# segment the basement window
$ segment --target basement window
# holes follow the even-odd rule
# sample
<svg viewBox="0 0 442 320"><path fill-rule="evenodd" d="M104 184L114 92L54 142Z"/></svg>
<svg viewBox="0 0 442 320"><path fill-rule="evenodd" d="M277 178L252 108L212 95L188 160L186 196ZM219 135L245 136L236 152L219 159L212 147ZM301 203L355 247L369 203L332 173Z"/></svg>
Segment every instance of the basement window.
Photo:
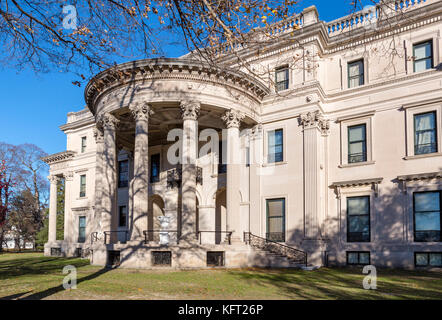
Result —
<svg viewBox="0 0 442 320"><path fill-rule="evenodd" d="M109 250L108 252L107 261L107 265L110 266L119 266L120 264L120 251L114 250Z"/></svg>
<svg viewBox="0 0 442 320"><path fill-rule="evenodd" d="M172 251L153 251L152 254L152 265L155 266L171 266L172 257L171 252Z"/></svg>
<svg viewBox="0 0 442 320"><path fill-rule="evenodd" d="M61 256L61 248L51 248L51 256L55 256L57 257Z"/></svg>
<svg viewBox="0 0 442 320"><path fill-rule="evenodd" d="M224 256L225 255L224 251L211 251L207 252L207 266L212 267L221 267L225 265L225 261Z"/></svg>

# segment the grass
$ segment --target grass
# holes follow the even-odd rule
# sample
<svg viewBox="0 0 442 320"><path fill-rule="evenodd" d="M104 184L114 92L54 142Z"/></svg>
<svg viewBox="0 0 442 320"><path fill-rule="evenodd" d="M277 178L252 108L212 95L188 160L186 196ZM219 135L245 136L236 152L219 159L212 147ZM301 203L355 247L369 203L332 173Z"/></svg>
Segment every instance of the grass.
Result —
<svg viewBox="0 0 442 320"><path fill-rule="evenodd" d="M186 271L159 270L109 269L89 265L89 260L46 257L39 253L0 253L0 299L158 299L307 299L442 299L442 272L414 271L378 269L377 290L363 290L362 283L364 276L360 268L346 268L340 269L324 268L313 271L290 270L246 269L227 270L223 269ZM74 265L77 269L77 289L64 290L61 284L66 275L61 272L65 265Z"/></svg>

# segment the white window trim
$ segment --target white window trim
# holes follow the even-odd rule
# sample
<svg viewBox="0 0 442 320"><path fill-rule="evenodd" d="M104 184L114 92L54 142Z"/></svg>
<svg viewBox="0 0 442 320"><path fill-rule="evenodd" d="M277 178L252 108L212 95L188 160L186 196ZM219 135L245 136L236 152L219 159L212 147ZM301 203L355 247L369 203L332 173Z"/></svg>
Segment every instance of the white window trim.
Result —
<svg viewBox="0 0 442 320"><path fill-rule="evenodd" d="M429 69L418 72L414 72L414 60L409 58L413 57L413 46L416 44L432 40L433 46L432 51L433 49L433 67L441 63L440 52L441 41L440 40L440 31L436 29L436 30L424 34L416 35L411 35L411 38L405 41L407 52L407 56L409 59L407 62L407 66L408 74L419 73L424 72L428 72Z"/></svg>
<svg viewBox="0 0 442 320"><path fill-rule="evenodd" d="M264 155L263 164L264 168L266 166L280 165L287 164L287 130L286 125L282 124L278 125L279 124L273 124L275 125L266 126L264 129L264 137L263 142L264 146L263 153ZM268 132L277 130L282 128L283 132L283 160L279 162L275 162L269 163L268 160Z"/></svg>
<svg viewBox="0 0 442 320"><path fill-rule="evenodd" d="M369 84L369 77L368 70L369 72L368 63L368 59L364 56L360 55L357 55L349 57L345 58L342 58L342 64L346 67L342 69L343 88L347 90L353 90L359 88L361 88ZM355 62L360 60L364 61L363 62L364 68L364 84L359 86L350 88L349 86L348 77L348 67L349 63Z"/></svg>
<svg viewBox="0 0 442 320"><path fill-rule="evenodd" d="M404 158L406 160L418 159L437 156L442 156L442 100L437 102L423 103L411 105L402 106L406 113L406 154ZM414 150L414 115L428 112L436 112L436 117L437 151L436 153L425 154L419 155L415 155Z"/></svg>
<svg viewBox="0 0 442 320"><path fill-rule="evenodd" d="M282 64L284 65L279 65L274 68L273 76L273 80L274 84L273 86L275 94L277 94L285 92L291 89L292 80L291 82L292 76L292 69L289 64ZM288 88L283 90L279 91L276 90L277 83L276 82L276 75L277 71L282 70L284 69L288 69L288 73L287 71L288 77Z"/></svg>
<svg viewBox="0 0 442 320"><path fill-rule="evenodd" d="M278 199L284 199L285 205L284 219L285 218L284 224L285 228L284 232L285 236L285 242L282 243L287 243L288 237L288 225L289 227L288 206L289 205L288 198L289 198L287 194L275 194L277 195L266 196L262 197L262 205L263 211L261 217L262 221L261 226L261 237L266 238L267 224L267 200Z"/></svg>
<svg viewBox="0 0 442 320"><path fill-rule="evenodd" d="M77 192L78 197L77 200L82 200L87 199L88 191L87 193L88 188L88 184L87 186L88 180L88 173L87 175L86 171L80 171L80 172L78 175L78 188ZM85 196L80 196L81 186L81 176L85 176L85 183L86 181L85 188Z"/></svg>
<svg viewBox="0 0 442 320"><path fill-rule="evenodd" d="M361 115L354 118L344 118L339 120L341 128L341 162L339 168L354 167L375 164L373 152L373 128L373 119L374 113L369 113L371 114ZM366 138L367 160L364 162L354 163L348 164L348 127L366 124Z"/></svg>

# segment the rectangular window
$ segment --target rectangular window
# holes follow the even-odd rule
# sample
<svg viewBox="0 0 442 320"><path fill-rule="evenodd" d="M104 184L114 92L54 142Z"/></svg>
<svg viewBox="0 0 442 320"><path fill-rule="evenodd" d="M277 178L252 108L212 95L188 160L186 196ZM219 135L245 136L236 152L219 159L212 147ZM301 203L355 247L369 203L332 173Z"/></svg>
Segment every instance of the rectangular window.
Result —
<svg viewBox="0 0 442 320"><path fill-rule="evenodd" d="M354 62L348 63L348 88L352 88L360 86L364 84L364 64L363 60L359 60Z"/></svg>
<svg viewBox="0 0 442 320"><path fill-rule="evenodd" d="M223 145L226 145L226 142L221 140L219 141L218 156L218 172L219 174L226 173L227 171L227 166L224 162L223 164Z"/></svg>
<svg viewBox="0 0 442 320"><path fill-rule="evenodd" d="M349 126L348 129L348 163L354 163L363 162L367 161L367 153L366 130L366 123L361 125Z"/></svg>
<svg viewBox="0 0 442 320"><path fill-rule="evenodd" d="M157 266L171 266L172 258L171 251L152 251L152 265Z"/></svg>
<svg viewBox="0 0 442 320"><path fill-rule="evenodd" d="M436 117L436 112L427 112L429 113L418 114L414 115L414 137L415 155L433 153L437 152L437 140Z"/></svg>
<svg viewBox="0 0 442 320"><path fill-rule="evenodd" d="M414 72L418 72L426 70L433 68L433 49L432 40L428 41L413 45L414 68Z"/></svg>
<svg viewBox="0 0 442 320"><path fill-rule="evenodd" d="M370 211L369 196L363 196L359 197L347 197L347 242L370 242Z"/></svg>
<svg viewBox="0 0 442 320"><path fill-rule="evenodd" d="M80 197L85 197L86 195L86 175L81 175L80 178Z"/></svg>
<svg viewBox="0 0 442 320"><path fill-rule="evenodd" d="M285 242L285 198L280 198L278 199L269 199L266 201L267 211L267 228L266 239L281 242Z"/></svg>
<svg viewBox="0 0 442 320"><path fill-rule="evenodd" d="M207 260L207 266L215 267L220 266L224 266L224 251L211 251L213 252L208 251L207 253L207 257L206 262Z"/></svg>
<svg viewBox="0 0 442 320"><path fill-rule="evenodd" d="M124 188L128 187L129 173L129 164L128 160L123 160L125 161L119 161L119 170L118 187L120 188Z"/></svg>
<svg viewBox="0 0 442 320"><path fill-rule="evenodd" d="M87 137L82 137L81 140L81 153L84 153L86 151Z"/></svg>
<svg viewBox="0 0 442 320"><path fill-rule="evenodd" d="M369 265L370 263L370 252L366 252L362 251L358 252L354 251L347 251L347 265Z"/></svg>
<svg viewBox="0 0 442 320"><path fill-rule="evenodd" d="M289 87L289 71L288 67L280 67L282 68L278 68L275 72L275 82L276 92L282 91L288 89Z"/></svg>
<svg viewBox="0 0 442 320"><path fill-rule="evenodd" d="M415 252L415 266L418 267L442 267L442 253L440 252Z"/></svg>
<svg viewBox="0 0 442 320"><path fill-rule="evenodd" d="M126 227L127 219L127 207L125 206L119 206L119 227Z"/></svg>
<svg viewBox="0 0 442 320"><path fill-rule="evenodd" d="M414 237L416 242L437 242L441 241L441 191L435 191L433 192L417 192L413 194L414 200Z"/></svg>
<svg viewBox="0 0 442 320"><path fill-rule="evenodd" d="M80 216L79 219L79 225L78 242L81 243L85 242L86 238L86 217L84 216Z"/></svg>
<svg viewBox="0 0 442 320"><path fill-rule="evenodd" d="M151 155L150 172L150 183L159 182L160 166L160 154L153 154L155 155Z"/></svg>
<svg viewBox="0 0 442 320"><path fill-rule="evenodd" d="M120 264L120 251L114 250L109 250L107 256L107 265L110 266L119 266Z"/></svg>
<svg viewBox="0 0 442 320"><path fill-rule="evenodd" d="M268 163L282 162L283 160L283 129L276 129L278 130L269 131L268 134Z"/></svg>

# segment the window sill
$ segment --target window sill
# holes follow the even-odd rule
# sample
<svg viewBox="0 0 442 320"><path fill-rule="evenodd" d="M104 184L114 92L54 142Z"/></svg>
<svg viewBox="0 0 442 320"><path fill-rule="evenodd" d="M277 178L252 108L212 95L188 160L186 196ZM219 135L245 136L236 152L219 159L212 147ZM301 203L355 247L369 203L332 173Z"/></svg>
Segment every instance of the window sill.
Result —
<svg viewBox="0 0 442 320"><path fill-rule="evenodd" d="M348 164L344 164L338 165L339 168L343 168L356 167L368 165L374 165L375 163L375 161L367 161L363 162Z"/></svg>
<svg viewBox="0 0 442 320"><path fill-rule="evenodd" d="M226 173L214 173L216 174L212 174L211 177L212 178L217 178L219 176L226 176Z"/></svg>
<svg viewBox="0 0 442 320"><path fill-rule="evenodd" d="M85 196L83 197L79 197L75 200L86 200L89 198Z"/></svg>
<svg viewBox="0 0 442 320"><path fill-rule="evenodd" d="M411 160L424 158L435 157L442 156L442 153L438 152L437 153L433 153L423 154L419 155L407 156L402 159L406 160Z"/></svg>
<svg viewBox="0 0 442 320"><path fill-rule="evenodd" d="M262 166L265 167L278 166L282 165L286 165L287 163L287 161L280 161L282 162L267 163L263 163Z"/></svg>

